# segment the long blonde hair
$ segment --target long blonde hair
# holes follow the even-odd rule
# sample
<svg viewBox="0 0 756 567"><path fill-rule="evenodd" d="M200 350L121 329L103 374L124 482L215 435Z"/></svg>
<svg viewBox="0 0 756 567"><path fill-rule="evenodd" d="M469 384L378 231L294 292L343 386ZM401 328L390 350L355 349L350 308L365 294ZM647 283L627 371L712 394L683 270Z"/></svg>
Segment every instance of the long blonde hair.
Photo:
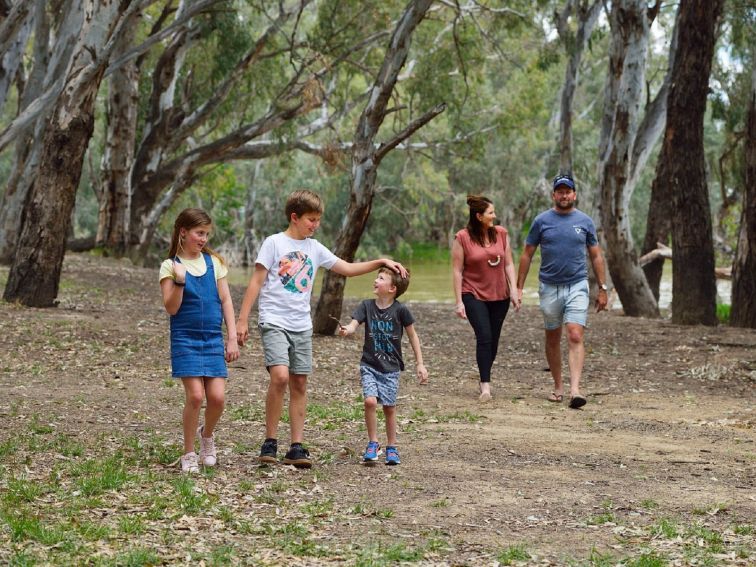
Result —
<svg viewBox="0 0 756 567"><path fill-rule="evenodd" d="M208 226L212 227L212 222L211 218L204 210L197 208L187 208L179 213L174 224L168 257L172 258L176 257L182 248L180 232L182 228L187 231L199 226ZM218 259L221 263L226 264L225 259L206 244L201 251L210 254Z"/></svg>

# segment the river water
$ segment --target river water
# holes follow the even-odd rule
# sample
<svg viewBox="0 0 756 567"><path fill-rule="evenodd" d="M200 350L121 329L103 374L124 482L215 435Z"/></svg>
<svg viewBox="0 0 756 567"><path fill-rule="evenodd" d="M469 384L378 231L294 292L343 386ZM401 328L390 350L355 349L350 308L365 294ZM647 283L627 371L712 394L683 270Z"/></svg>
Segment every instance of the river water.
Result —
<svg viewBox="0 0 756 567"><path fill-rule="evenodd" d="M446 263L418 263L408 265L411 272L411 281L408 291L402 296L402 300L420 302L437 302L454 303L451 278L451 267ZM372 286L375 273L347 279L345 290L345 297L352 299L368 298L373 296ZM538 305L537 265L533 265L527 278L523 299L525 304ZM660 288L660 308L665 309L670 307L672 291L671 266L664 272ZM717 279L718 303L730 304L731 281ZM232 267L229 279L232 284L246 285L252 272ZM314 295L318 295L324 270L320 270L316 278ZM615 298L611 308L621 310L622 307L619 298Z"/></svg>

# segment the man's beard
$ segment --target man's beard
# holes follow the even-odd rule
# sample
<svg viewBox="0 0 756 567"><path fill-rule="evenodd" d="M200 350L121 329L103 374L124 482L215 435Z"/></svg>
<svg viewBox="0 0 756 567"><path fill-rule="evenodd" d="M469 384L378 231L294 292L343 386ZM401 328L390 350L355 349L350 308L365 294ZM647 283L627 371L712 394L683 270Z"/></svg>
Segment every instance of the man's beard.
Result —
<svg viewBox="0 0 756 567"><path fill-rule="evenodd" d="M557 208L564 211L568 211L575 207L575 201L573 200L569 201L567 205L563 205L558 199L555 204Z"/></svg>

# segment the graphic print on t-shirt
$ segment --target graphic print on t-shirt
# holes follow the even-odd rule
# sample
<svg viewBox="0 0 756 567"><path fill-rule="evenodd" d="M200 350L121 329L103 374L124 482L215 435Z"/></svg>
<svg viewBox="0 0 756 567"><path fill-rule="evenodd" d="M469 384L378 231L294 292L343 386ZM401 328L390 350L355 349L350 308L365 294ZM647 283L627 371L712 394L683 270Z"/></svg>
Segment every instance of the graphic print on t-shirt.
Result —
<svg viewBox="0 0 756 567"><path fill-rule="evenodd" d="M282 284L285 289L293 293L304 293L308 291L312 284L314 273L313 264L310 258L304 253L300 251L293 251L282 257L278 264L278 274Z"/></svg>
<svg viewBox="0 0 756 567"><path fill-rule="evenodd" d="M395 360L397 356L393 341L401 338L395 332L395 322L390 313L382 313L378 311L373 318L369 319L369 333L373 340L374 353L377 359L385 362Z"/></svg>

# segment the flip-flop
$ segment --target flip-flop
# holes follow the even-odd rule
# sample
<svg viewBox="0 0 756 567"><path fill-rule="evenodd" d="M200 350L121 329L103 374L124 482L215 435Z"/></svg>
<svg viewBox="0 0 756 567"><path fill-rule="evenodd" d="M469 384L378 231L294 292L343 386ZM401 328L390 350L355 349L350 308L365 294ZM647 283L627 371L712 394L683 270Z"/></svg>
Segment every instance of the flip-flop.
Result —
<svg viewBox="0 0 756 567"><path fill-rule="evenodd" d="M580 408L586 404L587 400L583 396L577 395L570 398L569 407L572 409L576 409Z"/></svg>
<svg viewBox="0 0 756 567"><path fill-rule="evenodd" d="M556 392L552 392L548 398L548 401L556 403L561 403L563 400L563 395L561 394L557 394Z"/></svg>

